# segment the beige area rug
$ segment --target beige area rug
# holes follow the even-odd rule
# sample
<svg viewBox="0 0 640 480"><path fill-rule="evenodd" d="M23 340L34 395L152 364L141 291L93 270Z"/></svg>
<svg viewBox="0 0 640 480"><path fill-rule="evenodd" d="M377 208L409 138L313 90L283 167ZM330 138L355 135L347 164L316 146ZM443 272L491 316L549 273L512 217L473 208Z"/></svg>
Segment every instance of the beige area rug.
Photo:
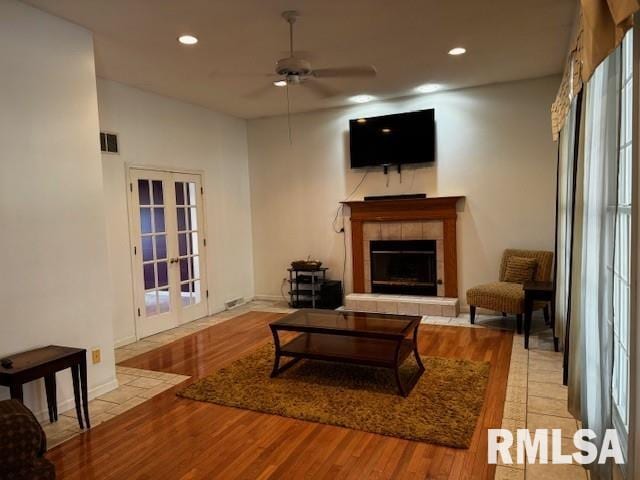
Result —
<svg viewBox="0 0 640 480"><path fill-rule="evenodd" d="M273 346L267 345L177 393L181 396L190 399L246 409L413 440L459 448L468 448L483 404L489 373L489 363L422 356L426 370L407 398L398 396L392 370L309 360L303 360L276 378L270 378L274 354ZM402 378L406 381L419 368L411 356L401 367ZM284 356L281 365L289 360Z"/></svg>

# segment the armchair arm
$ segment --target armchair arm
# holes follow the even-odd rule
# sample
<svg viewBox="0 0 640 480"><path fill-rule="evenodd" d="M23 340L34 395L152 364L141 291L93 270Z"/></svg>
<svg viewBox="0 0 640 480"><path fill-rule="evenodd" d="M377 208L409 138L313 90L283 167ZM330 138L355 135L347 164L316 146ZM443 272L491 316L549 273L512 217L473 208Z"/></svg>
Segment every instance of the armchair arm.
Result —
<svg viewBox="0 0 640 480"><path fill-rule="evenodd" d="M0 471L11 471L17 469L26 464L33 464L37 458L42 456L46 450L46 435L32 412L17 400L0 401L0 456L3 460L0 466Z"/></svg>

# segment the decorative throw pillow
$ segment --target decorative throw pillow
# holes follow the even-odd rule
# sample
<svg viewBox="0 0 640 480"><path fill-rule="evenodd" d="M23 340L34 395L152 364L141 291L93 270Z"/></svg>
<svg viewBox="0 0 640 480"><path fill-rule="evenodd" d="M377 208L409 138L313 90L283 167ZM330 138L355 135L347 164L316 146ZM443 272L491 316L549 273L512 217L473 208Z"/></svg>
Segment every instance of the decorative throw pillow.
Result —
<svg viewBox="0 0 640 480"><path fill-rule="evenodd" d="M505 270L504 279L505 282L520 283L527 281L533 280L538 261L534 258L530 258L513 256L508 258Z"/></svg>

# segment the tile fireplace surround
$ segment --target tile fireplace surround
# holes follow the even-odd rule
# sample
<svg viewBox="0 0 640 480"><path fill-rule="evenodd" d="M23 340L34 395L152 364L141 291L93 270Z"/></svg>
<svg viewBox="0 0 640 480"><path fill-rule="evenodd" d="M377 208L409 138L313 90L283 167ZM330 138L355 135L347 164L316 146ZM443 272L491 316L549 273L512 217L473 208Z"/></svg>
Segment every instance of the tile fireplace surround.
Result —
<svg viewBox="0 0 640 480"><path fill-rule="evenodd" d="M457 246L456 233L457 203L465 197L456 196L419 199L399 199L345 202L350 208L353 280L354 293L347 297L347 307L366 304L370 307L365 310L372 311L373 303L385 308L388 303L400 305L403 310L442 309L444 316L457 316L459 310L458 303L457 272ZM403 295L388 295L372 293L371 272L370 242L376 240L436 240L437 297L426 297Z"/></svg>
<svg viewBox="0 0 640 480"><path fill-rule="evenodd" d="M444 281L443 228L443 223L440 219L422 222L418 221L394 222L363 222L363 249L364 259L363 263L364 275L364 293L372 293L371 270L371 255L369 245L371 241L380 240L436 240L437 276L438 280ZM437 296L444 296L444 283L437 284Z"/></svg>

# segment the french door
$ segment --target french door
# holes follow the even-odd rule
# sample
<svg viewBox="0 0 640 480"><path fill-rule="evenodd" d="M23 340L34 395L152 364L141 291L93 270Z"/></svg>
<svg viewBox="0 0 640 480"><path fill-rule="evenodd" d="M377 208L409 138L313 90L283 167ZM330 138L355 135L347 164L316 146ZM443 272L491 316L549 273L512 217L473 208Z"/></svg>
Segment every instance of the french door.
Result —
<svg viewBox="0 0 640 480"><path fill-rule="evenodd" d="M200 175L130 168L131 225L137 334L140 339L207 315L205 252L206 242L203 225L203 192Z"/></svg>

